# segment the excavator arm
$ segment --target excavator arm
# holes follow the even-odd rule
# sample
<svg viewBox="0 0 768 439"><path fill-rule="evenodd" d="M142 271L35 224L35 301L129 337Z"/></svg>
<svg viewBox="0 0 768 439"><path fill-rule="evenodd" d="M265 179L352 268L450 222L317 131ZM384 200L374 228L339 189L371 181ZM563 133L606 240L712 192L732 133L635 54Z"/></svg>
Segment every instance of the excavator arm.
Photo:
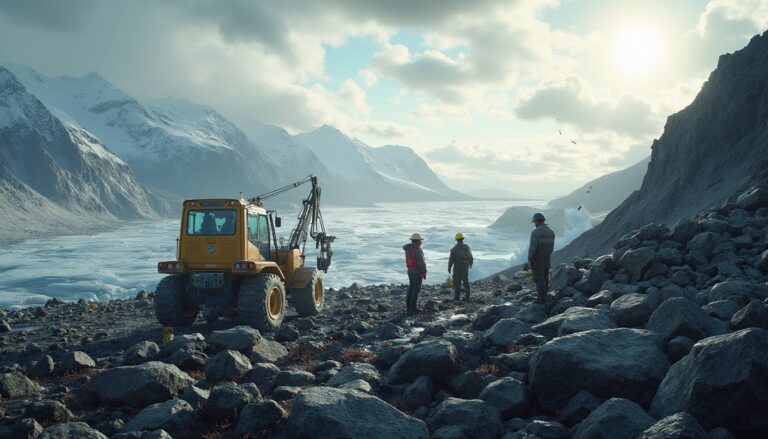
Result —
<svg viewBox="0 0 768 439"><path fill-rule="evenodd" d="M304 179L249 200L260 204L264 200L300 186L306 183L311 183L311 189L309 195L302 201L302 208L297 217L297 223L291 233L289 244L289 249L299 249L303 255L308 236L313 239L319 252L317 259L317 269L327 272L330 266L332 256L331 243L335 240L335 236L327 235L324 224L320 207L321 190L316 176L310 175Z"/></svg>

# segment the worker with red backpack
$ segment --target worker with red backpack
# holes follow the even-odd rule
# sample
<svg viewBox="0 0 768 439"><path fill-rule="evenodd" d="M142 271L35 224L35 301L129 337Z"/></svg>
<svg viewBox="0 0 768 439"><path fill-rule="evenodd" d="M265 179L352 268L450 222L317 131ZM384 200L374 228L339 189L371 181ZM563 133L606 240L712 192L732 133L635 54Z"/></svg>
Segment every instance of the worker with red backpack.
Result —
<svg viewBox="0 0 768 439"><path fill-rule="evenodd" d="M410 236L411 243L402 247L405 252L406 264L409 280L409 288L406 299L406 313L415 313L420 311L417 307L418 296L420 292L423 280L426 278L427 272L425 257L421 247L423 240L419 233L415 233Z"/></svg>

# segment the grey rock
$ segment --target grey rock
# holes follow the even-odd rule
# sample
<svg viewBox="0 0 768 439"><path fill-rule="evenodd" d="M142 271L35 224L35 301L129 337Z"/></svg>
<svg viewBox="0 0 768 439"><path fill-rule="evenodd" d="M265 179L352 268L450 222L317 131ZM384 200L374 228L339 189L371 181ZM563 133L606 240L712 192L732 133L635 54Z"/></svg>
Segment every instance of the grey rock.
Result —
<svg viewBox="0 0 768 439"><path fill-rule="evenodd" d="M274 387L280 386L303 387L313 384L315 381L315 376L311 373L306 371L284 370L277 373L273 381Z"/></svg>
<svg viewBox="0 0 768 439"><path fill-rule="evenodd" d="M522 372L524 373L528 372L532 355L532 351L518 351L505 354L501 354L495 357L495 364L503 367L503 368L518 372Z"/></svg>
<svg viewBox="0 0 768 439"><path fill-rule="evenodd" d="M395 339L401 337L403 333L402 329L398 326L391 322L387 322L376 329L376 333L381 340L390 340Z"/></svg>
<svg viewBox="0 0 768 439"><path fill-rule="evenodd" d="M677 336L685 336L695 340L701 339L711 334L712 330L712 323L710 317L694 302L686 298L672 298L662 303L652 314L645 328L657 333L667 340Z"/></svg>
<svg viewBox="0 0 768 439"><path fill-rule="evenodd" d="M86 391L100 401L109 404L122 404L137 407L144 407L152 403L165 401L176 396L181 391L194 383L193 379L174 365L152 361L134 366L124 366L108 369L93 375L91 379L85 386Z"/></svg>
<svg viewBox="0 0 768 439"><path fill-rule="evenodd" d="M699 252L707 258L711 257L713 250L721 241L720 236L710 231L697 234L687 243L687 250L690 252Z"/></svg>
<svg viewBox="0 0 768 439"><path fill-rule="evenodd" d="M737 199L737 204L742 208L751 211L755 211L761 208L768 207L768 191L764 188L758 187L750 190L740 195Z"/></svg>
<svg viewBox="0 0 768 439"><path fill-rule="evenodd" d="M44 429L37 439L107 439L106 436L97 430L93 429L87 424L83 422L68 422L53 425Z"/></svg>
<svg viewBox="0 0 768 439"><path fill-rule="evenodd" d="M609 304L613 302L617 296L616 292L606 289L598 292L589 297L586 301L586 305L590 307L596 307L602 304Z"/></svg>
<svg viewBox="0 0 768 439"><path fill-rule="evenodd" d="M235 431L238 437L264 437L269 431L288 417L287 413L277 402L268 399L249 404L243 408L238 419Z"/></svg>
<svg viewBox="0 0 768 439"><path fill-rule="evenodd" d="M0 375L0 397L7 399L14 399L39 394L42 390L40 386L21 373L19 372L10 372Z"/></svg>
<svg viewBox="0 0 768 439"><path fill-rule="evenodd" d="M432 379L426 376L421 376L419 378L406 388L402 399L405 406L408 410L413 411L422 406L427 406L432 402L436 392L436 390Z"/></svg>
<svg viewBox="0 0 768 439"><path fill-rule="evenodd" d="M238 385L234 383L228 382L215 387L210 391L210 395L203 407L203 413L208 417L214 420L219 421L228 418L236 417L243 407L260 399L260 395L254 394L253 390Z"/></svg>
<svg viewBox="0 0 768 439"><path fill-rule="evenodd" d="M656 306L648 295L637 293L631 293L622 296L613 301L610 306L610 310L614 313L616 322L619 326L626 327L636 327L645 324Z"/></svg>
<svg viewBox="0 0 768 439"><path fill-rule="evenodd" d="M279 372L279 368L275 365L271 363L257 363L252 365L252 369L245 374L244 380L254 383L263 391L270 388L275 375Z"/></svg>
<svg viewBox="0 0 768 439"><path fill-rule="evenodd" d="M631 282L638 282L643 276L648 266L649 266L656 256L656 252L652 249L648 248L638 248L640 249L631 250L625 253L620 259L619 264L629 274Z"/></svg>
<svg viewBox="0 0 768 439"><path fill-rule="evenodd" d="M768 310L763 302L756 300L753 300L746 306L734 314L730 320L730 325L734 330L738 330L753 327L757 328L768 329Z"/></svg>
<svg viewBox="0 0 768 439"><path fill-rule="evenodd" d="M364 438L369 439L425 439L429 437L426 426L422 421L408 416L376 397L352 390L347 390L328 387L313 387L303 391L292 400L292 411L286 423L286 436L295 439L313 439L317 437L318 428L322 426L323 438L328 439Z"/></svg>
<svg viewBox="0 0 768 439"><path fill-rule="evenodd" d="M551 338L575 333L593 329L606 329L615 328L616 325L606 312L591 308L579 307L568 308L564 313L551 317L540 324L534 325L531 329L536 332Z"/></svg>
<svg viewBox="0 0 768 439"><path fill-rule="evenodd" d="M10 439L34 439L38 437L43 430L42 426L34 419L28 418L17 420L10 429L10 431L3 431L2 427L0 427L0 436L7 434Z"/></svg>
<svg viewBox="0 0 768 439"><path fill-rule="evenodd" d="M493 406L501 413L503 419L509 419L517 417L526 417L530 407L527 393L525 385L521 382L513 378L505 377L486 386L479 395L480 399Z"/></svg>
<svg viewBox="0 0 768 439"><path fill-rule="evenodd" d="M251 368L251 364L247 357L238 351L234 350L224 350L215 355L208 360L205 366L206 380L210 383L216 383L224 381L236 381L243 377Z"/></svg>
<svg viewBox="0 0 768 439"><path fill-rule="evenodd" d="M300 336L300 332L296 328L291 325L282 325L275 334L275 340L279 342L286 342L293 341L297 340Z"/></svg>
<svg viewBox="0 0 768 439"><path fill-rule="evenodd" d="M54 372L55 366L54 361L50 355L45 355L40 359L32 362L27 366L26 371L27 375L31 377L43 377L48 376Z"/></svg>
<svg viewBox="0 0 768 439"><path fill-rule="evenodd" d="M54 400L42 400L32 402L26 405L25 410L25 417L32 418L41 423L55 423L66 422L74 418L74 416L65 405L58 401Z"/></svg>
<svg viewBox="0 0 768 439"><path fill-rule="evenodd" d="M365 381L375 386L379 385L381 382L381 377L377 369L372 365L365 363L353 362L346 365L325 384L328 386L337 387L349 382L360 379Z"/></svg>
<svg viewBox="0 0 768 439"><path fill-rule="evenodd" d="M368 382L361 379L357 379L345 383L338 386L338 388L343 389L350 389L359 391L370 394L373 393L373 388Z"/></svg>
<svg viewBox="0 0 768 439"><path fill-rule="evenodd" d="M678 336L673 338L669 341L668 350L670 358L674 363L679 360L689 353L695 343L694 340L684 336Z"/></svg>
<svg viewBox="0 0 768 439"><path fill-rule="evenodd" d="M483 439L496 439L502 428L501 415L496 408L480 400L466 400L449 397L439 404L427 418L426 422L433 437L445 437L449 431L453 437L461 437Z"/></svg>
<svg viewBox="0 0 768 439"><path fill-rule="evenodd" d="M531 332L531 326L515 318L506 318L498 321L490 328L484 332L484 336L487 341L497 346L503 347L507 347L511 345L516 344L520 337L525 334Z"/></svg>
<svg viewBox="0 0 768 439"><path fill-rule="evenodd" d="M123 431L127 432L138 431L151 431L161 429L170 432L177 432L183 428L188 418L181 416L185 413L189 413L193 412L192 406L186 401L179 399L174 399L160 403L155 403L143 409L126 424Z"/></svg>
<svg viewBox="0 0 768 439"><path fill-rule="evenodd" d="M11 327L10 323L6 320L2 319L1 321L0 319L0 333L5 333L10 332L12 328Z"/></svg>
<svg viewBox="0 0 768 439"><path fill-rule="evenodd" d="M629 400L617 398L611 398L594 411L580 424L574 429L573 439L603 439L634 438L654 424L655 420L650 416L637 404Z"/></svg>
<svg viewBox="0 0 768 439"><path fill-rule="evenodd" d="M534 420L525 426L525 431L530 435L543 439L564 439L568 438L568 431L561 423L554 421Z"/></svg>
<svg viewBox="0 0 768 439"><path fill-rule="evenodd" d="M164 362L172 364L185 371L195 371L204 370L209 357L201 351L189 349L174 350L168 357L164 358Z"/></svg>
<svg viewBox="0 0 768 439"><path fill-rule="evenodd" d="M660 420L641 434L637 439L710 439L707 433L696 420L692 415L683 412L669 416Z"/></svg>
<svg viewBox="0 0 768 439"><path fill-rule="evenodd" d="M578 290L587 294L594 294L600 291L603 284L607 279L606 273L597 268L590 268L584 276L580 280L575 283L574 287Z"/></svg>
<svg viewBox="0 0 768 439"><path fill-rule="evenodd" d="M701 229L699 225L693 221L687 218L685 218L678 222L674 227L671 234L671 239L681 244L685 244L689 241L701 231Z"/></svg>
<svg viewBox="0 0 768 439"><path fill-rule="evenodd" d="M756 265L756 268L761 271L765 274L768 274L768 250L765 250L760 256Z"/></svg>
<svg viewBox="0 0 768 439"><path fill-rule="evenodd" d="M467 371L458 375L451 381L450 386L451 391L458 397L465 399L476 399L484 387L488 384L480 373L473 371Z"/></svg>
<svg viewBox="0 0 768 439"><path fill-rule="evenodd" d="M714 429L709 432L709 439L735 439L731 432L724 428L718 428Z"/></svg>
<svg viewBox="0 0 768 439"><path fill-rule="evenodd" d="M764 416L764 408L768 406L768 361L768 330L751 328L732 333L712 337L699 341L688 355L673 365L660 385L651 405L650 412L656 417L665 417L680 412L691 413L705 428L726 427L739 434L745 434L768 430L768 417ZM718 395L714 399L709 395Z"/></svg>
<svg viewBox="0 0 768 439"><path fill-rule="evenodd" d="M280 361L288 355L287 349L281 344L275 341L268 340L262 337L252 348L249 356L251 363L276 363Z"/></svg>
<svg viewBox="0 0 768 439"><path fill-rule="evenodd" d="M184 334L176 336L168 343L161 345L161 355L168 355L175 351L183 349L202 351L206 348L205 337L199 333L193 333L189 334Z"/></svg>
<svg viewBox="0 0 768 439"><path fill-rule="evenodd" d="M568 286L572 286L582 278L583 274L581 271L571 266L563 265L556 271L550 284L550 290L556 291L564 288Z"/></svg>
<svg viewBox="0 0 768 439"><path fill-rule="evenodd" d="M135 365L155 359L160 354L160 347L155 342L149 341L142 341L130 347L123 356L123 365Z"/></svg>
<svg viewBox="0 0 768 439"><path fill-rule="evenodd" d="M202 408L205 403L210 395L210 390L204 389L199 388L195 386L188 386L184 391L181 396L181 398L190 404L194 409L198 409Z"/></svg>
<svg viewBox="0 0 768 439"><path fill-rule="evenodd" d="M736 280L729 280L717 284L712 287L709 294L709 301L712 302L722 300L733 300L741 307L745 306L753 299L765 299L765 289L751 282Z"/></svg>
<svg viewBox="0 0 768 439"><path fill-rule="evenodd" d="M67 352L59 358L59 360L56 364L56 373L63 373L74 372L97 367L95 362L87 353L80 351L73 351L71 352Z"/></svg>
<svg viewBox="0 0 768 439"><path fill-rule="evenodd" d="M459 361L457 350L452 343L440 340L433 340L420 343L403 354L397 362L390 367L386 383L394 385L412 382L421 375L429 376L437 383L449 382L458 373Z"/></svg>
<svg viewBox="0 0 768 439"><path fill-rule="evenodd" d="M603 400L588 392L584 391L580 391L570 399L566 405L560 413L559 419L569 425L578 424L586 418L604 402Z"/></svg>
<svg viewBox="0 0 768 439"><path fill-rule="evenodd" d="M711 316L723 320L728 320L740 309L737 303L731 300L719 300L702 306L702 309L706 312Z"/></svg>
<svg viewBox="0 0 768 439"><path fill-rule="evenodd" d="M560 411L574 395L583 390L603 398L624 397L645 404L649 403L670 365L662 351L660 337L650 332L636 329L618 328L619 329L592 330L557 338L540 347L531 360L531 369L529 375L529 388L542 408L552 411Z"/></svg>
<svg viewBox="0 0 768 439"><path fill-rule="evenodd" d="M249 326L240 325L232 328L212 332L208 337L207 341L211 348L212 352L217 353L224 350L232 350L247 354L261 339L261 335L259 331Z"/></svg>
<svg viewBox="0 0 768 439"><path fill-rule="evenodd" d="M276 401L285 401L293 399L296 396L302 391L302 387L290 386L279 386L272 389L271 394L272 399Z"/></svg>

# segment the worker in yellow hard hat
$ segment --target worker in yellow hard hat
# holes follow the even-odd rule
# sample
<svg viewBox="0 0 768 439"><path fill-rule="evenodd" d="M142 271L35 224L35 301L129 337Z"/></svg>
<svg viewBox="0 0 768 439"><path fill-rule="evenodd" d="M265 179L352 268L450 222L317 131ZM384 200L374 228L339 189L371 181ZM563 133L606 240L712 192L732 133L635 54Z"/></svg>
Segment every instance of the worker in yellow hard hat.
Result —
<svg viewBox="0 0 768 439"><path fill-rule="evenodd" d="M456 245L451 249L448 266L448 273L453 272L454 300L459 302L462 285L464 286L465 294L465 299L469 301L470 293L470 286L468 278L469 271L473 264L473 256L470 247L464 243L464 235L460 232L455 234Z"/></svg>

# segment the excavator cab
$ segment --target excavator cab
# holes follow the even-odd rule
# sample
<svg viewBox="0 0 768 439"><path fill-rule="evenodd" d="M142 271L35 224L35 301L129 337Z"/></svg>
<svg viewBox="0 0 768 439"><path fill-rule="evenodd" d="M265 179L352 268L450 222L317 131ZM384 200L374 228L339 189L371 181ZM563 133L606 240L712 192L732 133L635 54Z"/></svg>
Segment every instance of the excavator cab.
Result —
<svg viewBox="0 0 768 439"><path fill-rule="evenodd" d="M261 331L270 331L279 328L285 316L287 304L292 304L300 316L314 315L322 311L324 304L323 273L329 269L332 253L330 246L336 237L326 235L319 206L320 192L316 177L310 176L303 180L252 199L196 199L184 201L177 250L177 260L158 262L158 272L168 274L157 286L155 302L157 320L163 325L176 327L192 325L202 311L210 324L221 315L238 315L243 322ZM303 206L287 245L281 246L276 231L282 222L275 210L266 210L262 201L308 182L312 182L312 189ZM308 236L315 240L319 253L316 268L305 267L305 245Z"/></svg>

